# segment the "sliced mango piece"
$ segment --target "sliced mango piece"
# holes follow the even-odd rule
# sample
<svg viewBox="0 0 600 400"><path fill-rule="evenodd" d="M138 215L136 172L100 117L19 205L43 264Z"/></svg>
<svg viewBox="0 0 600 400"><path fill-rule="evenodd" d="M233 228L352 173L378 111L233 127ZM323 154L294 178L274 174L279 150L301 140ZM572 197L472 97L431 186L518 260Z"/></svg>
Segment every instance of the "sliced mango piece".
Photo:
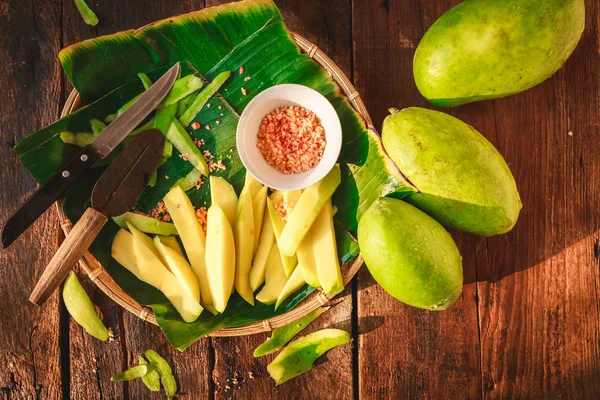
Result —
<svg viewBox="0 0 600 400"><path fill-rule="evenodd" d="M179 242L175 236L168 236L158 235L159 239L162 244L169 247L174 250L182 256L185 256L184 252L179 243Z"/></svg>
<svg viewBox="0 0 600 400"><path fill-rule="evenodd" d="M269 212L270 218L277 243L279 243L279 239L282 231L284 229L285 221L283 221L276 209L274 203L276 201L280 201L281 197L281 192L275 192L267 200L267 207ZM297 265L298 261L296 256L289 257L284 255L279 252L284 269L287 276L291 276L291 274Z"/></svg>
<svg viewBox="0 0 600 400"><path fill-rule="evenodd" d="M200 301L200 292L198 280L192 268L185 258L175 250L165 245L161 242L159 237L154 237L154 244L160 255L163 261L168 268L175 276L178 280L181 286L199 303Z"/></svg>
<svg viewBox="0 0 600 400"><path fill-rule="evenodd" d="M345 331L337 329L324 329L309 334L290 343L267 367L270 376L275 380L277 385L279 385L297 376L312 369L313 364L316 359L326 352L338 346L348 343L351 337L349 333Z"/></svg>
<svg viewBox="0 0 600 400"><path fill-rule="evenodd" d="M311 232L309 231L304 238L297 249L298 269L301 269L305 282L311 286L317 288L321 288L318 278L314 249L314 246Z"/></svg>
<svg viewBox="0 0 600 400"><path fill-rule="evenodd" d="M206 272L205 253L205 233L196 216L195 210L190 200L183 190L178 186L171 189L164 198L165 204L178 231L190 264L199 280L202 303L210 312L214 311L210 288Z"/></svg>
<svg viewBox="0 0 600 400"><path fill-rule="evenodd" d="M274 304L277 300L288 279L285 273L278 247L274 244L267 260L265 272L265 284L260 292L256 295L256 299L262 303L267 304Z"/></svg>
<svg viewBox="0 0 600 400"><path fill-rule="evenodd" d="M244 186L246 189L247 187L250 192L253 199L257 196L258 192L262 189L263 185L258 181L247 171L245 177L245 182Z"/></svg>
<svg viewBox="0 0 600 400"><path fill-rule="evenodd" d="M294 209L290 215L288 215L287 221L279 239L278 243L281 253L288 256L293 256L302 240L314 222L323 206L331 197L341 181L340 167L336 165L322 180L304 190Z"/></svg>
<svg viewBox="0 0 600 400"><path fill-rule="evenodd" d="M114 237L111 248L111 255L115 260L138 278L138 279L143 280L134 260L132 252L133 248L133 235L125 229L120 229Z"/></svg>
<svg viewBox="0 0 600 400"><path fill-rule="evenodd" d="M139 230L145 233L160 235L179 235L174 224L161 221L151 217L144 215L131 212L127 212L119 216L112 217L112 219L120 228L126 228L126 222L130 223Z"/></svg>
<svg viewBox="0 0 600 400"><path fill-rule="evenodd" d="M128 222L125 223L128 229L133 235L136 239L141 241L160 261L164 263L162 256L156 247L153 240L148 236L139 230L134 226ZM168 269L170 268L167 265L164 266Z"/></svg>
<svg viewBox="0 0 600 400"><path fill-rule="evenodd" d="M75 273L71 272L65 281L62 290L62 296L67 310L73 319L90 335L100 340L105 341L110 337L107 329L96 312L94 305L76 277Z"/></svg>
<svg viewBox="0 0 600 400"><path fill-rule="evenodd" d="M274 352L282 348L286 344L295 336L330 308L328 307L321 307L306 315L298 320L276 329L272 333L271 337L267 339L264 343L257 347L254 352L254 357L260 357Z"/></svg>
<svg viewBox="0 0 600 400"><path fill-rule="evenodd" d="M256 291L265 280L265 269L268 257L275 242L275 237L269 214L267 211L263 216L262 229L260 235L259 242L251 269L249 278L252 291Z"/></svg>
<svg viewBox="0 0 600 400"><path fill-rule="evenodd" d="M236 269L236 262L234 237L231 226L224 211L218 205L214 204L209 208L207 215L206 256L207 274L210 284L214 308L219 312L223 312L226 307L234 285L234 280Z"/></svg>
<svg viewBox="0 0 600 400"><path fill-rule="evenodd" d="M306 284L305 280L304 280L302 271L300 268L296 268L291 275L283 288L280 293L277 299L275 306L275 311L280 306L282 302L288 298L291 295L296 292Z"/></svg>
<svg viewBox="0 0 600 400"><path fill-rule="evenodd" d="M236 193L231 184L224 179L223 178L211 175L209 179L210 183L211 201L213 205L218 205L226 215L231 227L235 225L238 200Z"/></svg>
<svg viewBox="0 0 600 400"><path fill-rule="evenodd" d="M289 191L282 191L283 208L285 208L286 216L290 216L290 215L298 202L302 194L302 190L293 190Z"/></svg>
<svg viewBox="0 0 600 400"><path fill-rule="evenodd" d="M235 288L245 301L253 305L254 303L254 295L250 286L249 277L250 270L252 263L252 258L254 239L254 226L253 207L251 193L246 187L242 192L239 199L238 208L234 230L236 262L235 275Z"/></svg>
<svg viewBox="0 0 600 400"><path fill-rule="evenodd" d="M138 273L138 278L162 291L177 310L185 322L192 322L196 320L202 311L202 307L187 291L183 289L178 280L164 265L156 255L144 244L148 241L140 239L141 235L145 235L138 231L135 235L122 229L113 240L113 251L115 248L115 241L118 240L122 242L116 246L122 249L129 247L129 252L113 253L113 257L122 265L129 270L128 266L134 265ZM136 231L135 227L130 228Z"/></svg>
<svg viewBox="0 0 600 400"><path fill-rule="evenodd" d="M263 217L265 213L266 202L268 187L263 186L253 198L253 209L255 240L254 239L253 255L255 255L257 250L260 236L262 229Z"/></svg>
<svg viewBox="0 0 600 400"><path fill-rule="evenodd" d="M330 294L335 294L341 292L344 288L339 261L335 234L333 222L333 218L331 200L327 200L317 218L311 229L316 266L319 282L325 293Z"/></svg>

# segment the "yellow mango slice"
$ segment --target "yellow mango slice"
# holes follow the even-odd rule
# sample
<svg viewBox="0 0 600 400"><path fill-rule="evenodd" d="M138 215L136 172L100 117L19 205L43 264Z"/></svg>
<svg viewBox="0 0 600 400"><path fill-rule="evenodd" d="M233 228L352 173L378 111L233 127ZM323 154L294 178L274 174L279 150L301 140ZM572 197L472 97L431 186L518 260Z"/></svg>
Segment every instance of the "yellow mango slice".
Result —
<svg viewBox="0 0 600 400"><path fill-rule="evenodd" d="M285 221L280 217L276 209L272 197L267 199L267 207L269 211L269 216L271 220L271 224L273 227L273 231L275 234L275 240L279 246L279 238L283 229L285 225ZM285 272L286 276L290 276L298 264L298 260L295 255L291 257L285 256L280 252L281 261ZM278 199L275 197L276 201ZM274 194L279 192L275 192Z"/></svg>
<svg viewBox="0 0 600 400"><path fill-rule="evenodd" d="M291 295L296 292L306 284L305 280L304 280L301 268L296 268L291 275L282 289L277 299L275 306L275 311L280 306L282 302L288 298Z"/></svg>
<svg viewBox="0 0 600 400"><path fill-rule="evenodd" d="M153 253L158 259L162 261L161 255L156 248L152 239L138 229L132 224L126 221L126 225L128 229L133 235L135 237L139 240L143 242L149 250L153 252Z"/></svg>
<svg viewBox="0 0 600 400"><path fill-rule="evenodd" d="M318 278L312 235L310 231L304 237L297 250L298 268L302 271L302 275L306 283L315 288L320 288L320 284Z"/></svg>
<svg viewBox="0 0 600 400"><path fill-rule="evenodd" d="M167 194L164 198L165 204L178 232L191 266L195 273L199 282L202 302L206 309L214 314L214 310L209 283L207 277L205 259L205 233L196 216L195 210L191 202L185 192L178 186L174 186Z"/></svg>
<svg viewBox="0 0 600 400"><path fill-rule="evenodd" d="M344 289L337 251L337 247L333 222L333 216L331 200L327 200L317 217L310 231L312 236L316 266L319 282L325 293L330 294L335 294L340 292Z"/></svg>
<svg viewBox="0 0 600 400"><path fill-rule="evenodd" d="M231 227L235 225L238 198L231 184L222 178L211 175L210 178L210 183L211 199L212 205L218 205L226 215Z"/></svg>
<svg viewBox="0 0 600 400"><path fill-rule="evenodd" d="M262 231L263 215L264 217L265 211L266 201L268 188L264 185L253 198L253 206L254 228L255 236L254 234L255 241L254 239L253 255L255 255L257 250L261 231Z"/></svg>
<svg viewBox="0 0 600 400"><path fill-rule="evenodd" d="M133 235L125 229L120 229L114 237L111 248L111 255L116 261L141 280L140 273L136 265L132 255L133 247Z"/></svg>
<svg viewBox="0 0 600 400"><path fill-rule="evenodd" d="M254 295L249 282L249 275L252 262L254 239L254 226L253 207L251 193L246 187L240 195L238 207L238 211L234 228L236 262L235 275L235 288L245 301L253 305L254 303Z"/></svg>
<svg viewBox="0 0 600 400"><path fill-rule="evenodd" d="M173 273L180 283L180 284L199 304L200 300L200 292L198 280L192 268L185 258L175 250L165 245L161 242L159 237L154 237L154 245L160 254L165 266Z"/></svg>
<svg viewBox="0 0 600 400"><path fill-rule="evenodd" d="M302 194L302 190L293 190L289 191L282 191L283 206L286 212L286 215L289 216L292 212L296 205Z"/></svg>
<svg viewBox="0 0 600 400"><path fill-rule="evenodd" d="M284 228L278 241L279 248L281 253L288 256L293 256L302 240L311 227L324 205L331 197L341 181L340 167L336 165L322 180L304 190L293 211L288 217Z"/></svg>
<svg viewBox="0 0 600 400"><path fill-rule="evenodd" d="M256 291L265 280L265 267L272 247L275 242L275 237L269 214L268 212L265 212L263 217L262 228L259 239L258 245L252 266L250 272L249 278L252 291Z"/></svg>
<svg viewBox="0 0 600 400"><path fill-rule="evenodd" d="M250 192L253 199L257 196L258 192L262 189L263 185L258 181L247 171L246 173L244 186L246 189L247 187Z"/></svg>
<svg viewBox="0 0 600 400"><path fill-rule="evenodd" d="M168 236L158 235L159 239L162 244L169 247L174 250L178 253L183 256L185 256L184 252L175 236Z"/></svg>
<svg viewBox="0 0 600 400"><path fill-rule="evenodd" d="M278 247L274 243L268 258L265 273L265 284L260 292L256 295L256 299L262 303L267 304L274 304L277 300L288 279L285 273Z"/></svg>
<svg viewBox="0 0 600 400"><path fill-rule="evenodd" d="M209 209L207 213L206 256L207 273L210 284L213 304L217 312L223 312L226 307L234 286L235 268L235 247L233 231L225 213L218 205L214 204Z"/></svg>
<svg viewBox="0 0 600 400"><path fill-rule="evenodd" d="M188 322L192 322L196 320L202 311L201 305L183 288L176 277L164 266L160 260L147 246L148 241L141 239L142 232L130 233L123 229L120 230L113 242L113 249L130 249L126 252L117 252L113 251L112 256L123 266L128 269L132 266L137 270L139 279L159 289L168 299L173 305L181 316L184 321ZM135 232L136 228L131 227ZM115 245L115 241L120 242Z"/></svg>

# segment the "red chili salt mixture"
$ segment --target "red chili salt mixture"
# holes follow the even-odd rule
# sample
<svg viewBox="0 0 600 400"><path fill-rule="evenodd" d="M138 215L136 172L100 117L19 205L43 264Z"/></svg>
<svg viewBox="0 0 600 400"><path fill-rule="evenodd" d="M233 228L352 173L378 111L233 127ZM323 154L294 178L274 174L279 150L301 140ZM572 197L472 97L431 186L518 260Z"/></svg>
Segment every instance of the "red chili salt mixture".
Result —
<svg viewBox="0 0 600 400"><path fill-rule="evenodd" d="M322 158L326 144L325 131L318 116L311 111L301 107L293 106L280 107L264 117L259 128L257 146L266 162L277 170L288 174L304 172L314 168Z"/></svg>

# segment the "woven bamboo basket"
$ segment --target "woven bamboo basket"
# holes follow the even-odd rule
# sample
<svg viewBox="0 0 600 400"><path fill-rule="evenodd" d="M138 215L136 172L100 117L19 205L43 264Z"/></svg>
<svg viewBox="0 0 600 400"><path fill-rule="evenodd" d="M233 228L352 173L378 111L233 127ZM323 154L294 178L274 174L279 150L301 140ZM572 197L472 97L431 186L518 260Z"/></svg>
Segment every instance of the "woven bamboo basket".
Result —
<svg viewBox="0 0 600 400"><path fill-rule="evenodd" d="M296 307L284 314L258 322L250 323L242 326L222 329L211 333L210 336L221 337L241 336L269 331L295 321L322 306L326 305L334 296L328 295L321 291L315 291ZM98 287L110 298L122 307L144 320L157 325L156 320L151 308L142 306L120 288L103 267L90 253L86 252L78 265ZM356 89L338 66L324 53L317 46L298 34L291 32L291 36L304 53L312 58L326 70L340 87L353 107L364 120L369 129L373 129L372 121ZM360 254L343 267L343 281L346 286L364 263ZM82 107L82 101L77 91L73 90L68 97L62 111L61 118ZM62 200L55 203L61 227L65 235L68 235L73 225L62 211Z"/></svg>

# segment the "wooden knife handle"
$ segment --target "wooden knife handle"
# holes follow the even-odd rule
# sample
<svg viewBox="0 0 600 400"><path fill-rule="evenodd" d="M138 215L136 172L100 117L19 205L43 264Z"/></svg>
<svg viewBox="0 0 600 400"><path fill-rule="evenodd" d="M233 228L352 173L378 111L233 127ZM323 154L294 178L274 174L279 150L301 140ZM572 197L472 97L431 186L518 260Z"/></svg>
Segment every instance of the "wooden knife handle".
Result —
<svg viewBox="0 0 600 400"><path fill-rule="evenodd" d="M92 208L88 208L61 245L43 272L30 296L29 300L33 303L41 306L67 276L69 272L80 259L91 244L107 221L107 217L101 213Z"/></svg>

